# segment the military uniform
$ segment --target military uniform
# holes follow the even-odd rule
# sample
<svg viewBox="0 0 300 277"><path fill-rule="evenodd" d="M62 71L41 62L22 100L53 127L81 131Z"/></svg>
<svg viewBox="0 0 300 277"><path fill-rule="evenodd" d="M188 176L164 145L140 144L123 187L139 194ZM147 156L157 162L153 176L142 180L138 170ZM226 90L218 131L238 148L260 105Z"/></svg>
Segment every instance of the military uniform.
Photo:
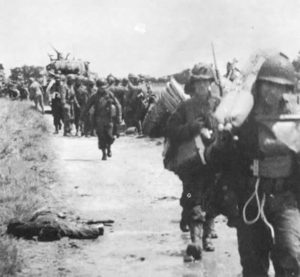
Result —
<svg viewBox="0 0 300 277"><path fill-rule="evenodd" d="M91 107L84 119L84 132L85 136L92 135L94 135L95 131L95 108L93 107ZM88 93L87 102L93 95L97 93L97 89L93 86L88 86ZM87 103L86 103L82 110L82 114L83 113Z"/></svg>
<svg viewBox="0 0 300 277"><path fill-rule="evenodd" d="M129 79L135 80L134 84L129 81L128 87L128 91L125 97L125 111L124 118L125 122L128 127L132 126L136 127L139 134L143 133L142 132L142 127L141 123L145 117L146 111L144 100L145 96L143 91L141 87L137 83L138 78L134 75L130 74Z"/></svg>
<svg viewBox="0 0 300 277"><path fill-rule="evenodd" d="M59 131L62 127L63 117L63 109L60 96L58 92L55 92L55 94L54 98L52 98L51 102L51 106L53 118L53 122L55 127L55 132L57 135Z"/></svg>
<svg viewBox="0 0 300 277"><path fill-rule="evenodd" d="M98 89L97 93L90 98L88 102L83 116L85 116L91 107L95 107L95 120L96 130L98 138L98 146L102 151L103 155L102 159L106 160L107 156L111 157L111 146L114 140L113 131L113 118L116 114L120 123L121 119L121 114L120 105L117 100L111 92L107 89L103 87L106 82L98 81Z"/></svg>
<svg viewBox="0 0 300 277"><path fill-rule="evenodd" d="M210 194L210 190L214 183L215 175L211 168L200 163L200 162L192 166L178 172L177 173L183 184L183 190L180 202L183 209L182 213L181 228L183 231L186 225L190 227L192 242L194 234L193 227L196 223L199 227L198 234L203 241L203 249L212 251L213 247L210 238L210 233L212 232L214 215L209 202ZM196 135L200 135L200 130L203 128L210 130L214 129L215 121L212 116L212 114L219 102L219 99L211 97L209 94L198 95L195 93L193 97L182 103L170 117L167 124L166 132L171 142L172 147L177 148L182 142L192 140ZM209 67L202 65L199 70L208 70L211 74L207 76L208 80L213 80L213 75L212 71ZM207 144L210 142L210 138L204 138L204 142ZM201 257L192 254L196 259ZM204 233L202 237L202 224ZM187 252L190 251L188 246ZM206 76L200 77L206 78Z"/></svg>
<svg viewBox="0 0 300 277"><path fill-rule="evenodd" d="M58 240L63 237L68 237L74 239L96 239L98 236L103 235L104 230L102 226L96 227L80 225L69 222L67 220L60 218L57 214L50 211L43 211L35 213L28 221L11 220L8 225L7 230L7 234L28 239L31 239L35 237L40 241L51 241Z"/></svg>
<svg viewBox="0 0 300 277"><path fill-rule="evenodd" d="M80 128L81 130L82 135L84 132L84 126L80 126L80 118L84 108L87 103L88 99L88 93L87 89L85 85L81 83L77 84L74 89L75 91L76 103L74 109L74 121L76 130L76 134L77 136Z"/></svg>
<svg viewBox="0 0 300 277"><path fill-rule="evenodd" d="M70 84L63 84L61 90L61 100L63 105L64 123L64 135L66 135L70 134L72 129L72 125L74 121L75 115L75 106L79 106L77 101L73 84L69 83Z"/></svg>
<svg viewBox="0 0 300 277"><path fill-rule="evenodd" d="M267 59L259 71L253 92L255 101L254 106L248 118L235 133L239 137L238 141L232 140L229 133L220 132L216 141L207 148L206 153L207 161L216 168L222 168L222 174L231 178L234 183L232 188L235 192L240 215L240 219L237 225L238 245L244 277L268 276L269 264L269 257L273 262L276 277L283 276L300 276L300 216L297 199L300 179L299 172L298 154L282 141L278 139L273 127L277 123L276 119L287 111L280 91L291 94L294 87L294 70L291 63L282 55L277 55ZM264 120L270 116L274 117L272 121ZM294 135L291 131L287 136Z"/></svg>
<svg viewBox="0 0 300 277"><path fill-rule="evenodd" d="M51 80L46 90L47 94L51 100L51 107L53 119L53 123L55 128L55 134L58 134L59 130L62 128L63 118L63 108L61 100L60 87L60 82L57 80L52 79L54 80Z"/></svg>
<svg viewBox="0 0 300 277"><path fill-rule="evenodd" d="M124 105L125 88L121 86L116 84L108 87L109 90L111 91L118 101L119 102L122 115L123 115ZM114 122L113 131L114 136L119 137L119 120L116 114L113 118L113 124Z"/></svg>

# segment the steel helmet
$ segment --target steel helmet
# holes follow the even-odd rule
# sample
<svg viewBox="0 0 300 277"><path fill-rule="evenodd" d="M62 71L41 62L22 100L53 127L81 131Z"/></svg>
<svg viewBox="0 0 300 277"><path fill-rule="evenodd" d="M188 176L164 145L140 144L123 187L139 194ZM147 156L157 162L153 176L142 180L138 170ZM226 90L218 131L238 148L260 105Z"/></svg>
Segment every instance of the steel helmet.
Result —
<svg viewBox="0 0 300 277"><path fill-rule="evenodd" d="M213 80L215 79L213 70L211 66L207 64L199 63L195 65L194 66L191 72L191 79L196 80Z"/></svg>
<svg viewBox="0 0 300 277"><path fill-rule="evenodd" d="M93 86L97 83L92 79L88 79L87 81L87 85L92 86Z"/></svg>
<svg viewBox="0 0 300 277"><path fill-rule="evenodd" d="M106 77L107 81L114 81L115 79L115 77L111 74L110 74Z"/></svg>
<svg viewBox="0 0 300 277"><path fill-rule="evenodd" d="M98 80L97 78L96 85L98 87L102 87L106 85L107 83L105 79L103 78L99 78Z"/></svg>
<svg viewBox="0 0 300 277"><path fill-rule="evenodd" d="M295 76L295 70L292 64L289 60L288 57L281 53L280 53L266 59L264 63L262 65L259 71L257 76L257 80L266 81L283 85L289 85L294 86L296 81Z"/></svg>
<svg viewBox="0 0 300 277"><path fill-rule="evenodd" d="M76 80L76 76L73 74L68 74L67 77L67 81L75 81Z"/></svg>
<svg viewBox="0 0 300 277"><path fill-rule="evenodd" d="M128 79L132 79L137 80L140 78L138 76L132 73L129 73L128 75Z"/></svg>

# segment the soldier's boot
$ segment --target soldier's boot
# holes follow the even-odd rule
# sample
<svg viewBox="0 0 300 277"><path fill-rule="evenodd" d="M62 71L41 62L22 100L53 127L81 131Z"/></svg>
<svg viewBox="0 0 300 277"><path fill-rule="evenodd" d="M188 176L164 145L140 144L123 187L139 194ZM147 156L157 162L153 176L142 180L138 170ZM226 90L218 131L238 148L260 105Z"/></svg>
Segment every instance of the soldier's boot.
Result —
<svg viewBox="0 0 300 277"><path fill-rule="evenodd" d="M58 134L59 133L59 129L57 125L55 126L55 130L54 134Z"/></svg>
<svg viewBox="0 0 300 277"><path fill-rule="evenodd" d="M107 160L107 158L106 149L102 149L102 160Z"/></svg>
<svg viewBox="0 0 300 277"><path fill-rule="evenodd" d="M111 146L108 146L107 151L107 155L108 157L112 157L112 155Z"/></svg>
<svg viewBox="0 0 300 277"><path fill-rule="evenodd" d="M184 261L186 262L191 261L191 257L192 258L195 260L201 260L202 256L202 249L201 245L202 243L202 239L203 227L201 222L193 222L189 224L189 227L191 239L191 242L192 243L188 244L186 251L186 256L184 257Z"/></svg>
<svg viewBox="0 0 300 277"><path fill-rule="evenodd" d="M205 251L212 252L216 249L215 248L212 242L212 236L214 228L214 219L212 218L210 218L206 220L203 225L203 248Z"/></svg>
<svg viewBox="0 0 300 277"><path fill-rule="evenodd" d="M182 211L180 223L180 228L182 232L189 232L189 228L188 219L187 213L184 208Z"/></svg>
<svg viewBox="0 0 300 277"><path fill-rule="evenodd" d="M141 121L138 121L137 126L138 135L141 136L143 135L142 130L142 126Z"/></svg>
<svg viewBox="0 0 300 277"><path fill-rule="evenodd" d="M204 225L204 237L206 234L205 235L206 231L208 233L208 237L212 238L210 239L214 239L218 238L217 232L216 232L215 228L215 224L214 217L210 217L206 219L206 223Z"/></svg>

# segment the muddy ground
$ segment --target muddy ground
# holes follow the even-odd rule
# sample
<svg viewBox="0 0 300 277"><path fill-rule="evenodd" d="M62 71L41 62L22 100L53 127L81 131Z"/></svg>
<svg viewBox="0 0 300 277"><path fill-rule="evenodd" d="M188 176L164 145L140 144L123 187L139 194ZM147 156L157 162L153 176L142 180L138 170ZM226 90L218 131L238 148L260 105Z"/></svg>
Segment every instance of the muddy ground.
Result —
<svg viewBox="0 0 300 277"><path fill-rule="evenodd" d="M53 136L53 146L57 153L56 166L61 182L52 186L51 189L55 197L62 202L61 207L66 211L72 211L73 215L78 215L82 220L95 219L111 219L116 222L110 227L106 225L104 236L94 240L70 240L66 238L56 242L19 241L26 265L19 276L158 276L213 276L238 276L241 271L237 250L236 231L227 227L222 217L216 218L216 227L219 237L215 242L216 251L212 253L205 253L202 262L187 264L183 262L183 252L188 241L188 236L180 231L179 226L180 212L179 199L181 191L181 185L176 176L164 169L162 163L162 139L138 138L134 136L121 136L113 146L113 157L106 161L102 161L96 138L72 137L64 137L60 134Z"/></svg>

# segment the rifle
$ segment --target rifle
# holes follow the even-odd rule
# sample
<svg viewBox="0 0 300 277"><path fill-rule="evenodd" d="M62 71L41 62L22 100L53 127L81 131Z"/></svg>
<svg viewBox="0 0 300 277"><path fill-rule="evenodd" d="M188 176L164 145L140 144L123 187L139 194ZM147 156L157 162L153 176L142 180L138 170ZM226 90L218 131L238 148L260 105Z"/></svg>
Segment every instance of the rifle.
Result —
<svg viewBox="0 0 300 277"><path fill-rule="evenodd" d="M299 122L300 120L300 114L281 114L283 115L273 116L256 116L255 119L259 121L273 121L290 122Z"/></svg>
<svg viewBox="0 0 300 277"><path fill-rule="evenodd" d="M217 65L216 57L213 43L211 43L212 50L214 62L215 70L216 72L217 84L219 87L220 91L220 95L222 98L223 94L223 89L220 76L219 71Z"/></svg>

